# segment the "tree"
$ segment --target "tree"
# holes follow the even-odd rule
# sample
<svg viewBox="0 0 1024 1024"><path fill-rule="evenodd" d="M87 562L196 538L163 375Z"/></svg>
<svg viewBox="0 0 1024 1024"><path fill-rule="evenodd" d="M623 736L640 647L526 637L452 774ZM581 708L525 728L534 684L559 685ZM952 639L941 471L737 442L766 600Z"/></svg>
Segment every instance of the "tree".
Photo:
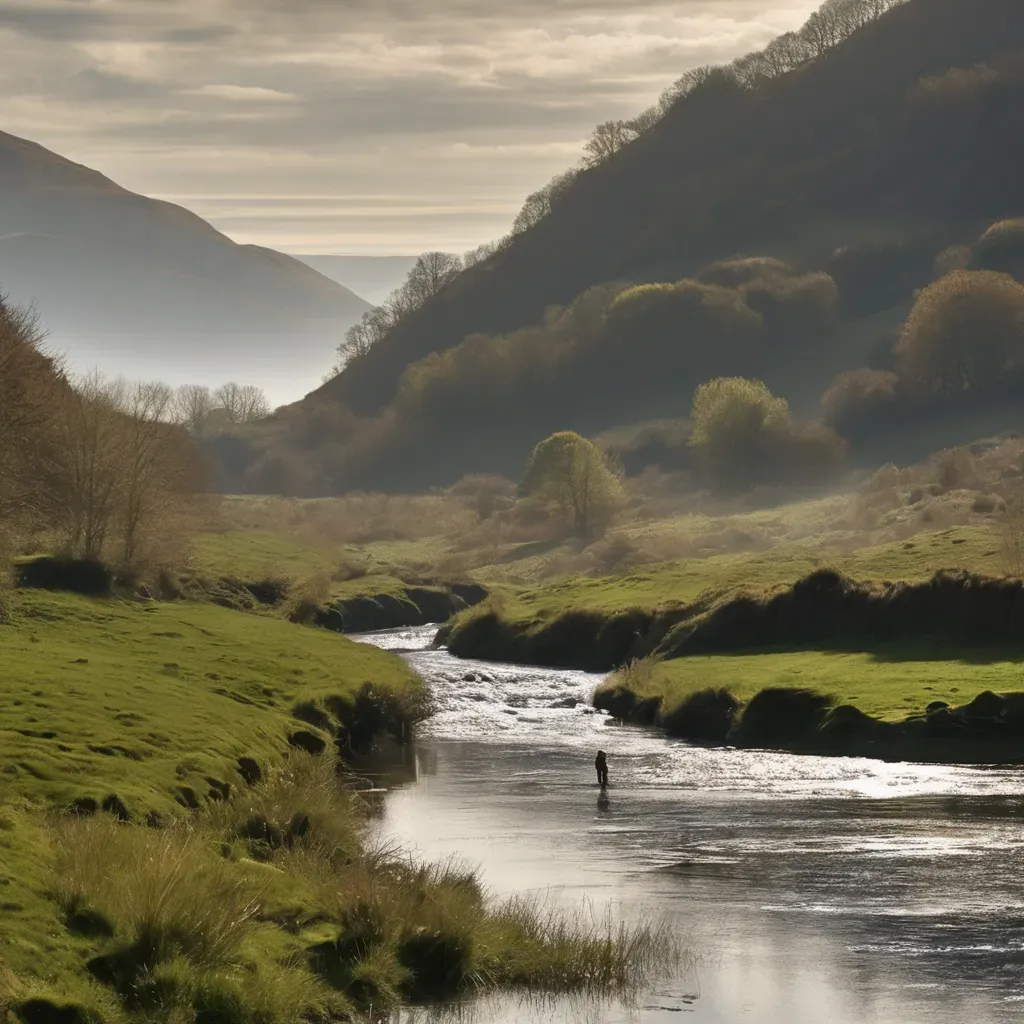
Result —
<svg viewBox="0 0 1024 1024"><path fill-rule="evenodd" d="M940 394L998 386L1008 371L1019 370L1024 366L1024 286L1008 275L991 271L957 271L928 286L919 296L904 327L896 347L896 356L902 374L928 391Z"/></svg>
<svg viewBox="0 0 1024 1024"><path fill-rule="evenodd" d="M456 254L441 252L427 252L418 257L413 267L410 271L403 289L404 294L411 308L417 308L438 294L458 276L464 268L462 259Z"/></svg>
<svg viewBox="0 0 1024 1024"><path fill-rule="evenodd" d="M466 252L463 256L463 264L466 269L485 261L498 252L503 246L503 240L484 243L477 247Z"/></svg>
<svg viewBox="0 0 1024 1024"><path fill-rule="evenodd" d="M210 416L215 406L214 400L209 388L201 385L182 385L175 391L171 405L170 414L173 421L184 426L194 437L203 438L207 429Z"/></svg>
<svg viewBox="0 0 1024 1024"><path fill-rule="evenodd" d="M99 560L114 526L124 465L122 455L123 428L121 406L124 400L125 384L120 381L109 382L96 372L77 380L53 412L53 440L45 465L40 465L40 475L45 479L52 502L52 521L63 529L70 554L88 560Z"/></svg>
<svg viewBox="0 0 1024 1024"><path fill-rule="evenodd" d="M261 389L254 385L241 385L232 380L217 389L213 396L216 407L223 410L229 422L233 424L243 424L265 418L270 415L271 409L269 402Z"/></svg>
<svg viewBox="0 0 1024 1024"><path fill-rule="evenodd" d="M770 431L787 429L791 421L786 400L774 397L762 381L743 378L718 378L701 385L695 392L691 414L693 426L691 444L700 450L714 475L729 485L750 482L756 461L762 450L765 435Z"/></svg>
<svg viewBox="0 0 1024 1024"><path fill-rule="evenodd" d="M527 197L521 210L514 221L511 233L514 236L527 231L546 217L563 197L580 173L577 169L569 169L553 178L549 183Z"/></svg>
<svg viewBox="0 0 1024 1024"><path fill-rule="evenodd" d="M177 426L167 422L175 394L163 383L137 383L119 388L122 432L120 458L122 464L118 514L120 533L120 555L125 564L133 562L139 554L142 531L145 525L166 520L174 511L180 496L193 490L193 472L197 466L190 443Z"/></svg>
<svg viewBox="0 0 1024 1024"><path fill-rule="evenodd" d="M42 500L37 469L41 450L46 441L53 407L62 399L59 366L41 351L44 335L33 310L13 307L0 295L0 533L13 532L38 517Z"/></svg>
<svg viewBox="0 0 1024 1024"><path fill-rule="evenodd" d="M622 497L622 488L618 475L613 471L604 455L593 443L574 432L559 432L537 445L531 457L521 490L548 508L548 512L559 518L574 532L586 538L594 537L606 526Z"/></svg>
<svg viewBox="0 0 1024 1024"><path fill-rule="evenodd" d="M771 77L779 77L796 69L811 59L812 51L806 40L798 32L790 32L778 37L767 46L763 54L766 70Z"/></svg>
<svg viewBox="0 0 1024 1024"><path fill-rule="evenodd" d="M588 167L595 167L609 159L636 138L637 132L627 121L618 120L604 122L596 127L584 147L584 161Z"/></svg>

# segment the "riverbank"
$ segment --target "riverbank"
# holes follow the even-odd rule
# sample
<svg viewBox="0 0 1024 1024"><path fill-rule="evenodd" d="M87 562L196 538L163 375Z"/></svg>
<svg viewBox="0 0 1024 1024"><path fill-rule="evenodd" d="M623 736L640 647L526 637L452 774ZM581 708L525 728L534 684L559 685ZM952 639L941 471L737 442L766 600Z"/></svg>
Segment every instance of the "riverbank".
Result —
<svg viewBox="0 0 1024 1024"><path fill-rule="evenodd" d="M338 780L336 758L364 748L383 732L402 741L430 710L429 690L400 657L318 630L205 602L128 600L27 589L4 595L5 623L0 629L4 665L0 733L0 1022L83 1024L196 1020L275 1024L297 1019L344 1020L361 1009L503 985L614 988L634 982L659 958L657 929L618 932L574 926L525 903L493 903L470 871L414 864L400 850L384 854L366 843L367 804Z"/></svg>
<svg viewBox="0 0 1024 1024"><path fill-rule="evenodd" d="M1015 697L1024 687L1024 585L1020 581L943 571L928 579L884 583L856 582L832 570L819 570L789 586L708 591L691 601L649 609L572 610L527 619L493 605L458 617L437 635L457 657L604 671L630 665L597 690L593 703L621 720L663 727L670 735L694 741L906 760L1015 763L1024 760L1024 707Z"/></svg>

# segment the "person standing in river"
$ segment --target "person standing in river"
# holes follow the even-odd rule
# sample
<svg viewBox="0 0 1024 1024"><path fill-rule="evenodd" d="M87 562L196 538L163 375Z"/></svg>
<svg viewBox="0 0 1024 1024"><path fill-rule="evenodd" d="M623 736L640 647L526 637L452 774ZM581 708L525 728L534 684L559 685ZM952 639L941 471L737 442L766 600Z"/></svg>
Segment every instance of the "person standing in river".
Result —
<svg viewBox="0 0 1024 1024"><path fill-rule="evenodd" d="M608 783L608 773L606 753L599 749L595 761L595 766L599 785L603 788L607 787Z"/></svg>

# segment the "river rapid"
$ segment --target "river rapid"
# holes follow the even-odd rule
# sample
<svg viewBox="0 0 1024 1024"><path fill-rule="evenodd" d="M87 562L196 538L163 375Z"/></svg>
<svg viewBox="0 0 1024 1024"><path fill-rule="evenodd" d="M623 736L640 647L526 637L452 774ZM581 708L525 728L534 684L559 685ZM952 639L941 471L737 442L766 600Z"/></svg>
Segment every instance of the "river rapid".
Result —
<svg viewBox="0 0 1024 1024"><path fill-rule="evenodd" d="M533 893L567 908L601 916L668 915L692 955L672 977L629 1005L576 1000L493 999L452 1008L451 1018L476 1024L666 1022L786 1024L944 1024L951 1021L984 1024L1024 1020L1024 770L905 764L694 747L646 730L617 726L587 703L599 678L582 673L462 661L429 648L435 629L427 627L355 638L402 653L432 686L439 712L423 726L405 765L407 781L396 785L386 800L381 832L428 859L455 857L480 868L485 883L495 894ZM608 753L611 786L602 801L592 762L598 747ZM429 1016L406 1009L395 1018L402 1024Z"/></svg>

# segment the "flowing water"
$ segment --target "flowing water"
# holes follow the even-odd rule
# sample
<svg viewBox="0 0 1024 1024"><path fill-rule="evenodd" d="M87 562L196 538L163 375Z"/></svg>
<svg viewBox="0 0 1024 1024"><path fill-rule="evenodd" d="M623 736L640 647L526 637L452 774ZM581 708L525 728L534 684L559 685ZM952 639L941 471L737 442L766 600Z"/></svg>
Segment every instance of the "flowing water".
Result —
<svg viewBox="0 0 1024 1024"><path fill-rule="evenodd" d="M1024 771L916 765L693 747L645 730L617 726L586 703L599 678L580 673L460 661L428 648L434 632L431 628L369 635L362 640L402 652L434 688L439 713L423 727L409 765L411 778L387 797L383 833L433 860L454 855L480 868L486 885L497 894L528 892L600 915L668 914L694 956L672 978L631 1005L501 999L472 1004L455 1015L476 1024L524 1022L756 1022L766 1024L941 1024L964 1021L982 1024L1024 1020ZM602 800L592 762L599 746L607 752L612 785ZM419 1019L415 1012L403 1011L401 1021Z"/></svg>

